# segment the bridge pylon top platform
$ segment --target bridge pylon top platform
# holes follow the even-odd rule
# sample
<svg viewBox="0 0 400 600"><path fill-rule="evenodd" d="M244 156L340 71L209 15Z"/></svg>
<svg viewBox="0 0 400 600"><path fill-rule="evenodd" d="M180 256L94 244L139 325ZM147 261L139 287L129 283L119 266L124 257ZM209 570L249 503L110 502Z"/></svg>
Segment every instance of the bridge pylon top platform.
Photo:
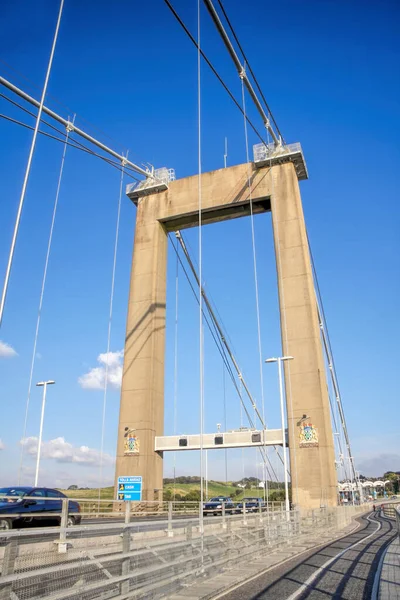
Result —
<svg viewBox="0 0 400 600"><path fill-rule="evenodd" d="M253 146L253 151L254 163L256 167L274 166L275 165L290 162L294 164L295 169L298 180L304 180L308 179L308 172L304 157L300 143L295 143L284 145L280 145L259 143Z"/></svg>

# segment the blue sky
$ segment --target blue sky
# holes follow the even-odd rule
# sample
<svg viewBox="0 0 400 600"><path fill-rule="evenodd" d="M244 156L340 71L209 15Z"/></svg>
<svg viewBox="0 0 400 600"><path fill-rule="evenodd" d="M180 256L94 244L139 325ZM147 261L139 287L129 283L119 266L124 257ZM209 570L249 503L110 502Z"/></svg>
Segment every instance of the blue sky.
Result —
<svg viewBox="0 0 400 600"><path fill-rule="evenodd" d="M354 454L361 472L376 476L389 468L400 469L397 366L399 327L398 311L399 283L399 47L396 38L399 8L395 1L374 2L264 2L228 0L224 4L287 142L301 141L311 179L300 184L305 214L323 296ZM197 53L161 0L150 0L145 3L66 0L46 104L66 117L75 113L77 124L134 161L176 168L177 178L197 173ZM83 389L78 379L101 365L96 358L106 351L108 310L120 173L99 160L68 148L44 301L34 380L53 378L58 383L49 390L44 433L43 484L98 484L97 459L101 437L102 389ZM0 340L15 349L16 356L0 356L0 475L5 484L16 478L43 265L62 151L61 143L39 138L25 204ZM205 285L218 308L255 397L261 401L250 221L242 219L203 228L203 269ZM33 95L39 98L58 10L54 2L18 0L4 7L0 28L0 73ZM243 118L205 65L202 69L202 111L203 170L223 167L224 137L228 138L228 166L246 161ZM178 433L198 432L198 309L181 272L179 276ZM0 118L0 273L4 272L32 133ZM270 214L255 218L260 294L263 354L267 357L280 351L276 281ZM122 205L111 348L117 354L123 347L135 208L125 196ZM207 333L205 341L205 408L207 432L224 419L222 363ZM166 433L173 432L175 256L169 252L166 379ZM241 92L239 79L204 7L202 11L202 46L239 100ZM110 387L107 399L105 480L111 481L119 398L118 387ZM279 425L276 372L272 365L265 367L265 408L270 427ZM256 455L229 452L229 478L256 473ZM38 436L41 390L33 387L26 436ZM193 33L196 29L196 1L174 0L174 6ZM240 425L239 402L227 378L228 429ZM198 457L188 453L176 457L177 473L198 473ZM209 466L210 478L224 478L224 456L216 452ZM30 482L34 463L34 441L29 440L24 465L24 479ZM0 98L0 112L32 124L32 119ZM189 230L185 236L197 257L197 230ZM263 126L248 99L248 112L261 131ZM165 476L172 475L172 456L165 460ZM250 144L258 142L250 131Z"/></svg>

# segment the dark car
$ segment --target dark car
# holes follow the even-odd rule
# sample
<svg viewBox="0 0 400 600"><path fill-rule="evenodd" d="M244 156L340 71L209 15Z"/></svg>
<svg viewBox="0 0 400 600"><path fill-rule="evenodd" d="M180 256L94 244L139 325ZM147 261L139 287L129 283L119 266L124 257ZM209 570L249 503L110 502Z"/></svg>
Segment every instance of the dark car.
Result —
<svg viewBox="0 0 400 600"><path fill-rule="evenodd" d="M231 498L227 497L219 496L221 497L216 497L212 498L204 504L203 511L203 515L222 515L222 510L223 502L225 505L225 512L228 514L232 514L236 512L236 508Z"/></svg>
<svg viewBox="0 0 400 600"><path fill-rule="evenodd" d="M260 507L260 505L262 509L265 505L264 500L258 497L246 497L248 498L243 498L242 502L237 505L237 507L238 511L243 512L243 503L245 503L245 508L246 512L258 512Z"/></svg>
<svg viewBox="0 0 400 600"><path fill-rule="evenodd" d="M26 487L17 486L11 487L0 488L0 530L6 530L14 528L18 528L26 524L35 524L39 525L54 524L60 524L62 508L62 499L67 498L63 493L55 489ZM68 518L67 522L68 526L79 524L81 520L80 507L78 503L74 501L68 501Z"/></svg>

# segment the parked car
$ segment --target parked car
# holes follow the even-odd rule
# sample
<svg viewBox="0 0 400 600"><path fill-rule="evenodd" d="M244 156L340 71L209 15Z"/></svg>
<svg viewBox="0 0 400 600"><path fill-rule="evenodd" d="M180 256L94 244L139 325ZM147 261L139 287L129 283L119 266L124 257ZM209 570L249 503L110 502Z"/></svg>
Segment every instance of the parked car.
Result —
<svg viewBox="0 0 400 600"><path fill-rule="evenodd" d="M246 512L258 512L260 506L263 507L265 506L264 500L262 498L256 497L245 497L247 498L243 498L242 502L237 505L237 507L238 511L243 512L243 503L245 503L245 508Z"/></svg>
<svg viewBox="0 0 400 600"><path fill-rule="evenodd" d="M207 516L208 515L222 515L222 508L223 502L225 505L225 512L228 514L232 514L236 512L236 508L234 503L231 498L227 497L219 496L221 497L216 497L212 498L204 504L203 511L203 515Z"/></svg>
<svg viewBox="0 0 400 600"><path fill-rule="evenodd" d="M23 487L18 486L10 487L0 488L0 530L6 530L14 528L18 528L26 524L39 524L43 526L47 524L60 524L62 508L62 499L67 497L61 492L55 489L43 488ZM81 523L80 507L77 502L70 500L68 504L68 518L67 523L69 526Z"/></svg>
<svg viewBox="0 0 400 600"><path fill-rule="evenodd" d="M391 499L394 500L398 499L398 496L397 495L393 495L392 494Z"/></svg>

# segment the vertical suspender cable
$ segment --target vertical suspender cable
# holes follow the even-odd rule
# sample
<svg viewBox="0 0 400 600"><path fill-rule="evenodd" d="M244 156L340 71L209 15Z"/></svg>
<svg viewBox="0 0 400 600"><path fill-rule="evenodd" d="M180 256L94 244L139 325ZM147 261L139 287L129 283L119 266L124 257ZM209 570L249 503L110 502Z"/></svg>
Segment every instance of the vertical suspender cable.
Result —
<svg viewBox="0 0 400 600"><path fill-rule="evenodd" d="M104 393L103 397L102 420L101 441L100 458L100 465L99 482L98 499L99 505L101 498L101 490L103 478L103 458L105 431L105 424L107 397L108 385L109 356L110 352L111 334L115 281L117 255L119 236L120 218L121 206L122 202L123 182L125 172L124 169L125 163L122 161L122 166L120 180L118 205L114 246L111 286L109 308L108 330L107 337L106 363L105 370Z"/></svg>
<svg viewBox="0 0 400 600"><path fill-rule="evenodd" d="M242 484L245 476L244 455L244 450L243 446L241 450L242 468ZM241 401L240 403L240 430L242 430L243 426L243 406ZM239 395L241 399L242 397L242 381L240 378L239 382L240 388L240 393Z"/></svg>
<svg viewBox="0 0 400 600"><path fill-rule="evenodd" d="M1 326L11 270L17 237L20 223L21 215L26 193L27 185L30 173L32 160L35 148L45 98L53 60L63 10L64 0L61 0L55 32L49 60L39 108L37 116L29 154L19 203L8 260L0 305L0 328Z"/></svg>
<svg viewBox="0 0 400 600"><path fill-rule="evenodd" d="M244 78L241 76L242 104L244 116L244 126L247 168L247 180L249 193L250 209L251 229L252 241L253 261L255 288L256 310L257 322L258 344L259 361L260 383L262 407L263 428L264 441L265 439L265 428L266 430L265 411L264 383L263 372L263 363L261 337L260 308L259 310L259 295L258 280L257 263L255 237L254 219L252 198L250 165L249 158L249 152L248 135L246 115L246 106L245 97ZM268 447L264 445L264 452L268 461ZM264 460L264 466L266 466L265 459Z"/></svg>
<svg viewBox="0 0 400 600"><path fill-rule="evenodd" d="M32 355L27 397L25 412L23 434L22 440L25 440L31 392L36 355L37 344L40 326L42 308L46 281L51 248L54 228L63 173L66 153L67 149L70 130L67 128L65 139L58 180L55 198L49 236L43 276L38 311L34 341ZM21 444L19 472L18 475L18 484L20 484L24 450L24 443Z"/></svg>
<svg viewBox="0 0 400 600"><path fill-rule="evenodd" d="M195 279L198 286L203 297L204 303L209 313L215 332L220 339L222 351L222 354L226 360L225 348L236 371L242 387L243 387L262 426L266 429L262 416L257 407L256 403L251 394L242 374L237 362L227 341L227 337L216 317L209 300L201 284L199 276L194 267L193 262L184 243L182 234L178 231L176 234ZM245 412L251 426L255 428L256 426L244 403L241 391L237 389L236 382L233 382L238 392L241 404ZM265 451L265 445L258 447L264 461L268 461L271 467L272 472L276 475ZM233 373L229 367L228 370L232 377ZM198 302L199 300L196 294L195 295ZM209 323L206 318L207 325Z"/></svg>
<svg viewBox="0 0 400 600"><path fill-rule="evenodd" d="M179 276L179 243L177 239L176 244L176 271L175 294L175 329L174 352L174 406L173 427L174 435L177 436L177 410L178 388L178 308ZM173 469L174 476L173 497L174 502L176 491L175 487L176 483L176 452L175 450L173 460L174 458Z"/></svg>
<svg viewBox="0 0 400 600"><path fill-rule="evenodd" d="M223 380L223 395L224 417L224 430L226 433L227 429L227 422L226 401L226 391L225 370L225 366L223 362L222 364ZM225 448L225 483L227 483L228 479L228 463L227 448Z"/></svg>
<svg viewBox="0 0 400 600"><path fill-rule="evenodd" d="M201 548L202 564L204 559L204 524L203 513L204 491L203 466L203 445L204 423L204 369L203 352L204 348L203 335L203 297L201 292L202 282L202 194L201 177L202 173L201 136L201 53L200 49L201 45L200 12L201 4L201 0L197 0L197 16L198 22L197 41L198 45L197 60L197 75L198 79L197 83L198 133L198 211L199 231L198 238L199 260L199 348L200 386L200 508L199 512L201 539Z"/></svg>
<svg viewBox="0 0 400 600"><path fill-rule="evenodd" d="M264 426L266 428L265 417L264 386L263 369L260 317L259 302L259 293L258 282L257 263L255 239L254 219L251 186L251 178L249 156L248 136L246 114L245 94L243 78L242 79L242 102L244 114L244 126L246 151L247 173L247 179L249 194L250 208L251 228L252 240L253 262L255 286L256 308L257 320L258 342L259 359L260 381L262 408L262 414Z"/></svg>

